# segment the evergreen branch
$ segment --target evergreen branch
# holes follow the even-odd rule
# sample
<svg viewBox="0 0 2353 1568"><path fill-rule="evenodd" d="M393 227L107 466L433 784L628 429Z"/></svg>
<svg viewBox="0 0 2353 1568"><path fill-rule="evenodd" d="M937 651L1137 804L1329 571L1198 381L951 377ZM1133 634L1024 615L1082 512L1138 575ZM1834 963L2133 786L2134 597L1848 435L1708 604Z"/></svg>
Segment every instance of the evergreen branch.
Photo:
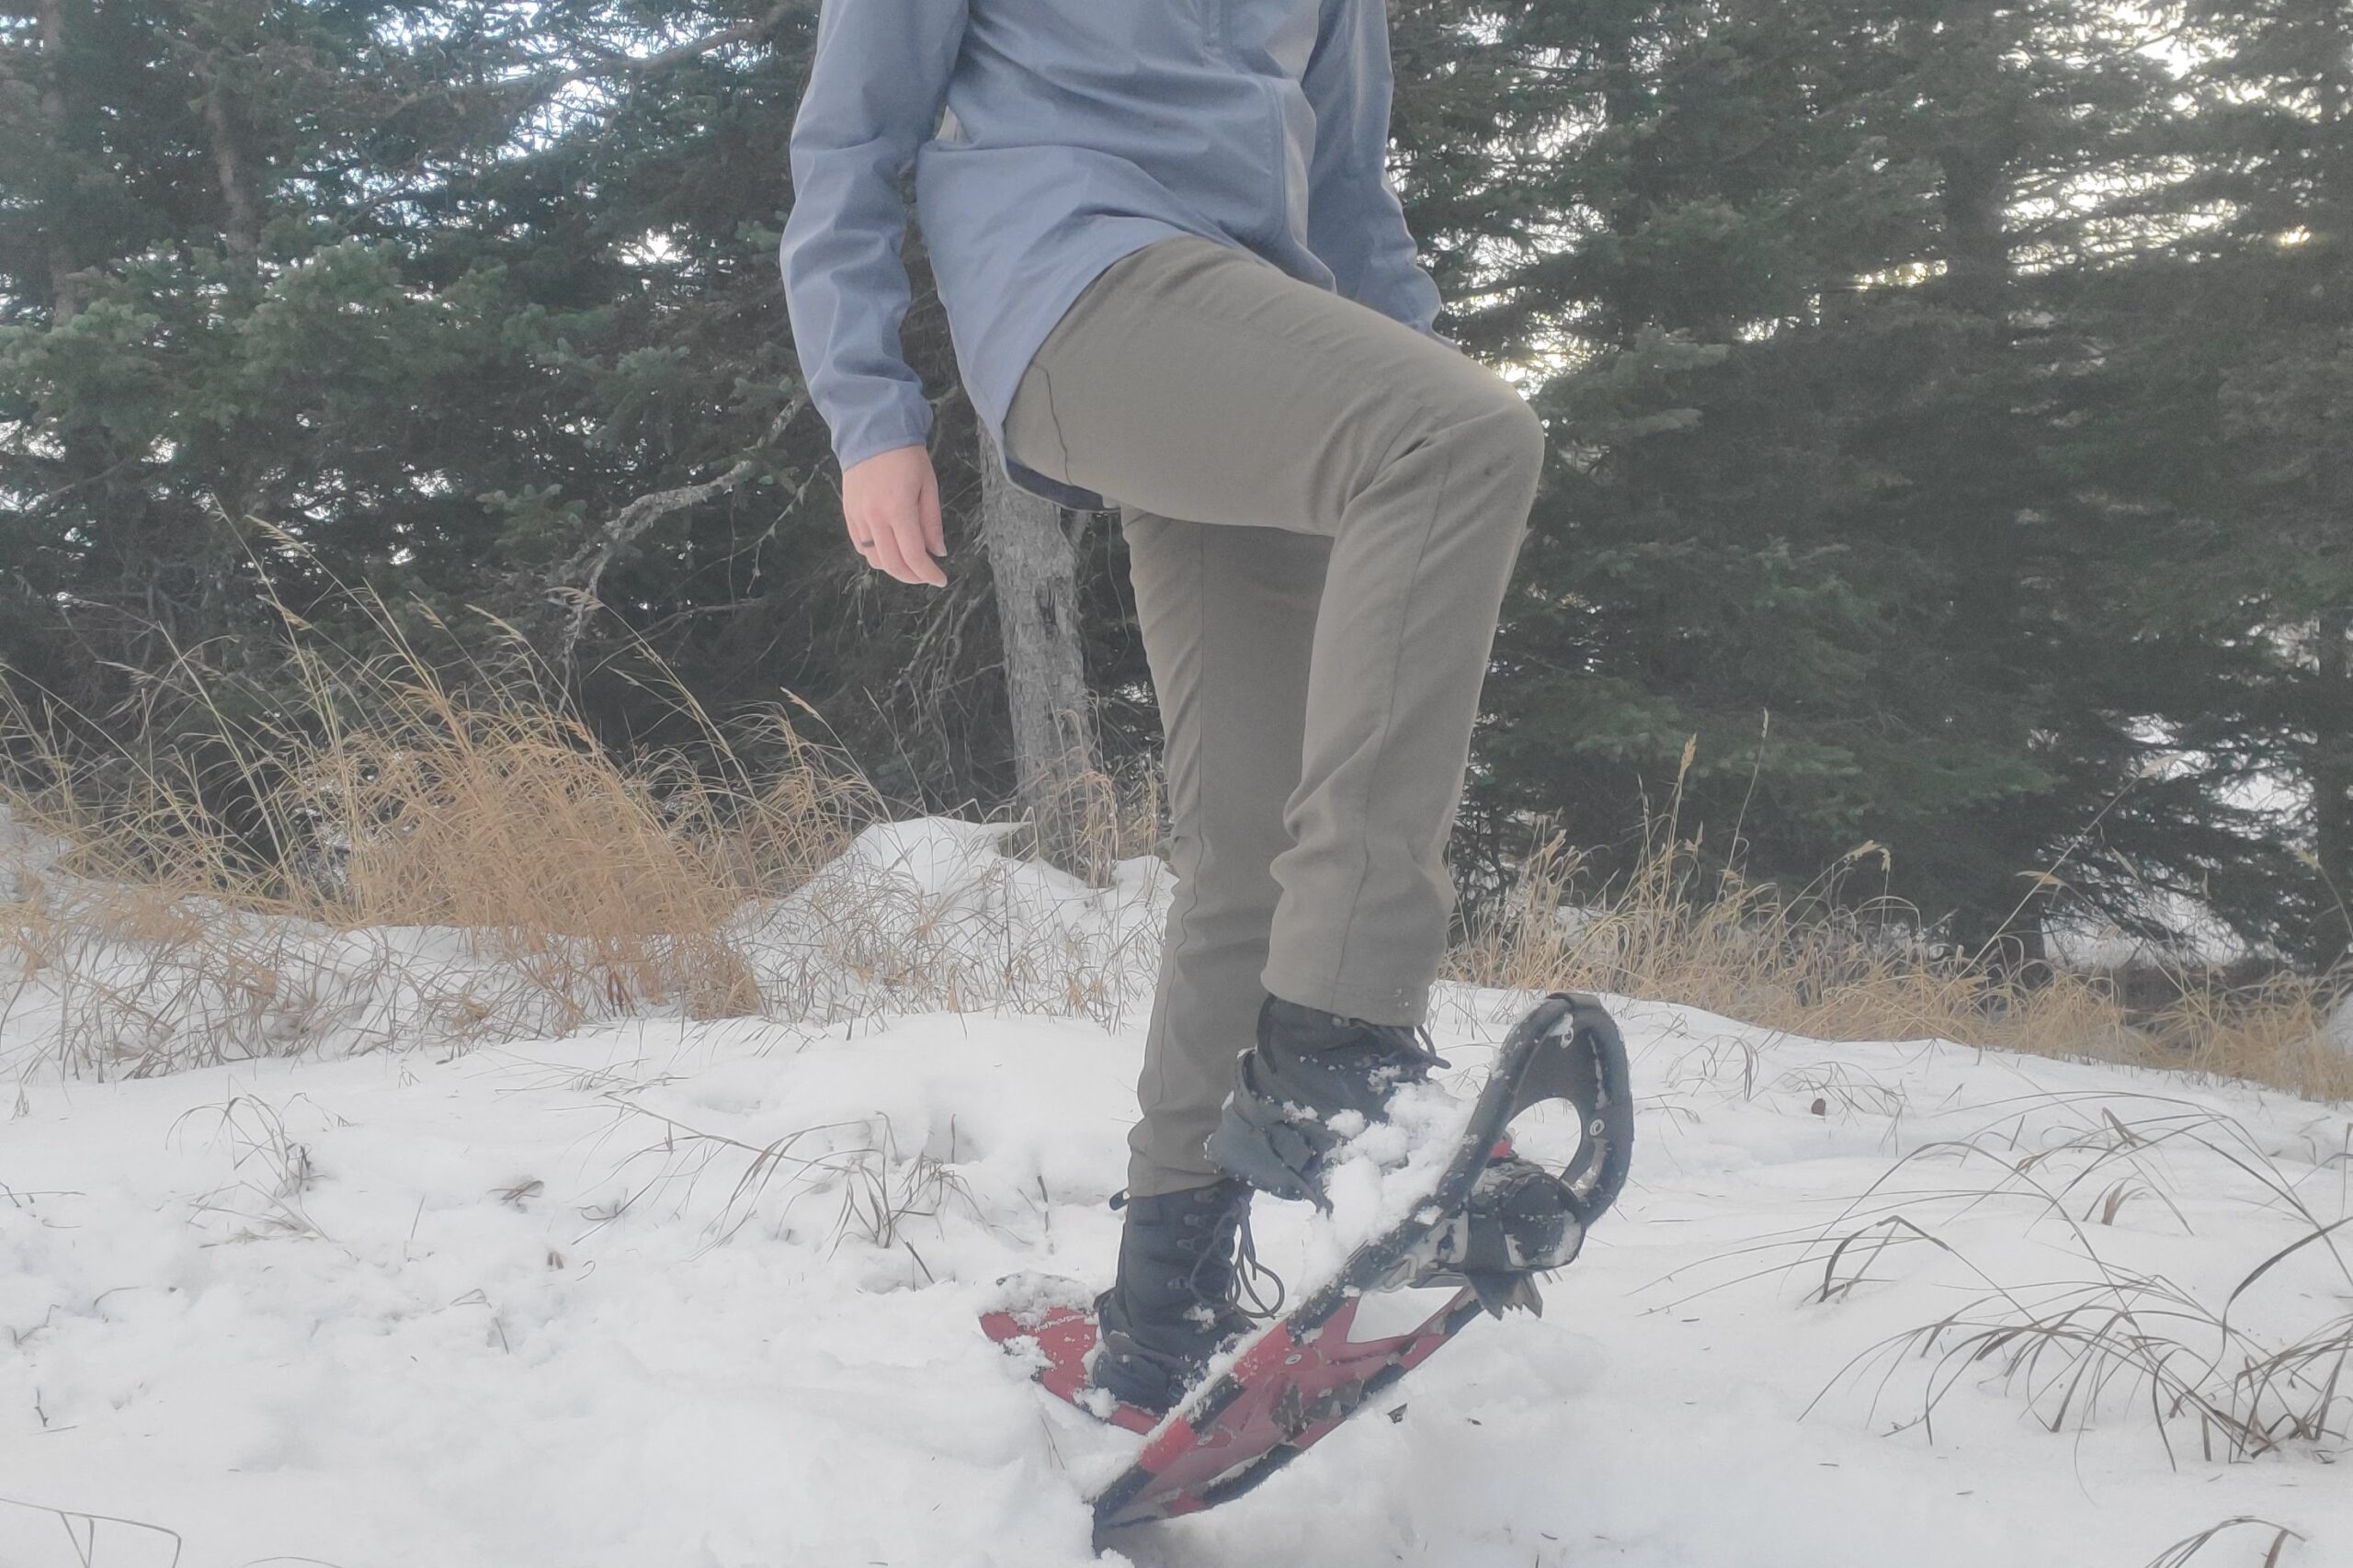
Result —
<svg viewBox="0 0 2353 1568"><path fill-rule="evenodd" d="M765 14L646 56L634 56L583 41L578 48L591 57L591 62L495 83L434 83L392 101L382 117L387 120L421 105L484 88L524 104L540 103L566 87L613 75L645 76L733 44L762 38L786 18L812 8L815 0L779 0Z"/></svg>
<svg viewBox="0 0 2353 1568"><path fill-rule="evenodd" d="M588 51L598 60L601 68L575 73L569 81L613 71L639 74L654 72L734 43L760 37L789 16L806 7L806 0L779 0L764 16L730 26L705 36L643 58L603 51L589 44Z"/></svg>

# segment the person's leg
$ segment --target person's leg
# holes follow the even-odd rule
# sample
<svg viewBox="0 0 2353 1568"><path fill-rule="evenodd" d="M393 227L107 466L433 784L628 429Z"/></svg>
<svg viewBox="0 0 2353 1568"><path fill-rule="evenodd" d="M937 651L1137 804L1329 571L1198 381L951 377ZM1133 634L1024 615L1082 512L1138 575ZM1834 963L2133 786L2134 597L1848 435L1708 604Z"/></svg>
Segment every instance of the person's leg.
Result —
<svg viewBox="0 0 2353 1568"><path fill-rule="evenodd" d="M1300 780L1311 649L1331 545L1318 535L1189 522L1128 509L1121 515L1140 626L1162 719L1176 888L1138 1089L1142 1116L1131 1133L1130 1199L1209 1185L1220 1176L1203 1153L1240 1053L1251 1043L1279 888L1270 867L1291 846L1283 807Z"/></svg>
<svg viewBox="0 0 2353 1568"><path fill-rule="evenodd" d="M1029 366L1007 421L1006 441L1027 465L1145 511L1229 528L1278 528L1333 541L1312 653L1300 771L1284 816L1291 841L1272 866L1279 892L1263 982L1271 994L1313 1009L1379 1024L1418 1023L1441 959L1454 892L1443 859L1501 600L1525 528L1542 459L1542 426L1510 385L1459 352L1234 248L1188 237L1158 243L1115 264L1074 305Z"/></svg>

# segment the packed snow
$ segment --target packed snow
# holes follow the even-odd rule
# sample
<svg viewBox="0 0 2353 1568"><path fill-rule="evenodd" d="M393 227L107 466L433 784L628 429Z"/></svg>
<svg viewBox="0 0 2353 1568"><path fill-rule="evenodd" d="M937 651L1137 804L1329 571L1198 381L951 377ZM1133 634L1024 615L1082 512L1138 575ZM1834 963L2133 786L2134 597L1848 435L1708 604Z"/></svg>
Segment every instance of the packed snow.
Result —
<svg viewBox="0 0 2353 1568"><path fill-rule="evenodd" d="M979 1312L1053 1277L1099 1286L1112 1264L1153 922L1167 891L1149 866L1101 894L990 858L984 833L918 824L862 843L849 872L901 878L924 941L1013 978L961 1011L899 1006L874 969L825 980L787 907L746 915L793 984L798 1018L606 1017L552 1040L310 1040L302 1051L125 1080L65 1065L53 979L0 971L0 1563L8 1568L226 1568L300 1561L358 1568L1051 1568L1095 1561L1085 1496L1138 1441L1049 1399L975 1326ZM2353 1273L2340 1252L2353 1153L2347 1112L2253 1089L1927 1044L1824 1045L1675 1006L1617 1000L1641 1094L1634 1177L1576 1264L1547 1284L1545 1315L1477 1323L1397 1392L1260 1490L1211 1514L1120 1535L1108 1560L1142 1565L1743 1568L2146 1563L2223 1521L2246 1517L2185 1562L2234 1564L2314 1565L2353 1562L2353 1484L2336 1471L2353 1403L2330 1381L2353 1319ZM1452 1088L1468 1094L1528 996L1449 990L1434 1025ZM1304 1205L1259 1201L1259 1252L1295 1290L1333 1260L1333 1238ZM1516 1130L1524 1153L1565 1157L1574 1124L1549 1107Z"/></svg>

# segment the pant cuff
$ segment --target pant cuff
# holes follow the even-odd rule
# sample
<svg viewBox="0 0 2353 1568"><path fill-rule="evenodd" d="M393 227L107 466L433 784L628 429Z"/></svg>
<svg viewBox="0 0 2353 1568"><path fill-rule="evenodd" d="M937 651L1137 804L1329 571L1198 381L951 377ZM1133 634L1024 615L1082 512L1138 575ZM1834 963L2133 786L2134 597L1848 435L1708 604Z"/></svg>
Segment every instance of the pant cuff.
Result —
<svg viewBox="0 0 2353 1568"><path fill-rule="evenodd" d="M1427 1020L1432 983L1367 982L1313 974L1271 959L1261 977L1269 994L1290 1003L1374 1024L1419 1026Z"/></svg>
<svg viewBox="0 0 2353 1568"><path fill-rule="evenodd" d="M1199 1169L1176 1169L1142 1154L1134 1154L1128 1165L1127 1192L1130 1199L1155 1197L1208 1187L1224 1179L1223 1174L1209 1166L1204 1157Z"/></svg>

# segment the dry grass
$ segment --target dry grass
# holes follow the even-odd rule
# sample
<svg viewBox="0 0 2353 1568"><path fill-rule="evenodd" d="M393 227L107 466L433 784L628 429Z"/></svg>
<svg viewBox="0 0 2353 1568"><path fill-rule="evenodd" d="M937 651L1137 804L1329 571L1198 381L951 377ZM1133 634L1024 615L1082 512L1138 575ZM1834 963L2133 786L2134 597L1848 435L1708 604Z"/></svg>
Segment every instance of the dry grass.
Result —
<svg viewBox="0 0 2353 1568"><path fill-rule="evenodd" d="M2081 1431L2138 1411L2177 1460L2176 1433L2186 1434L2204 1459L2239 1460L2353 1436L2353 1316L2344 1310L2353 1267L2339 1241L2353 1220L2340 1176L2344 1149L2314 1146L2283 1165L2245 1125L2216 1110L2165 1096L2088 1092L2028 1095L2000 1105L1977 1131L1915 1147L1828 1225L1812 1234L1768 1238L1745 1250L1750 1279L1787 1269L1820 1271L1809 1293L1817 1303L1840 1303L1938 1258L1968 1299L1935 1319L1883 1339L1854 1360L1847 1372L1876 1383L1875 1411L1901 1383L1917 1406L1897 1423L1933 1437L1939 1413L1958 1391L1993 1386L2018 1393L2047 1431ZM2216 1244L2242 1251L2235 1278L2188 1281L2120 1261L2151 1232L2192 1234L2202 1222ZM2037 1279L2007 1280L1960 1242L1953 1221L1999 1210L2060 1234L2026 1251L2004 1247L2009 1270L2031 1258Z"/></svg>
<svg viewBox="0 0 2353 1568"><path fill-rule="evenodd" d="M287 642L303 696L288 710L183 664L176 687L210 741L200 750L156 744L161 722L77 725L74 743L22 716L0 730L0 971L19 976L0 1008L52 1007L57 1063L112 1076L319 1048L440 1044L569 1032L596 1018L646 1011L824 1018L886 1006L1015 1006L1115 1019L1150 990L1152 921L1067 919L1029 907L1008 858L983 913L892 868L840 861L858 830L886 815L876 791L842 756L805 739L790 709L719 722L672 693L693 743L660 756L620 756L600 743L527 659L450 685L379 608L374 632L387 657L338 658L290 618ZM1866 845L1813 887L1789 892L1716 869L1676 828L1672 806L1631 877L1588 893L1579 857L1556 838L1528 857L1513 892L1475 922L1450 960L1451 977L1491 987L1591 989L1687 1004L1826 1040L1936 1039L2041 1054L2188 1068L2335 1099L2353 1096L2353 1058L2322 1038L2331 989L2289 977L2246 991L2185 975L2164 1010L2132 1012L2105 977L2062 972L2032 986L1921 940L1906 910L1840 897L1840 882L1884 853ZM1086 773L1053 809L1073 869L1097 888L1162 843L1161 800L1150 776ZM1016 858L1032 844L1017 824L1000 843Z"/></svg>
<svg viewBox="0 0 2353 1568"><path fill-rule="evenodd" d="M2290 1542L2304 1540L2304 1537L2275 1522L2245 1515L2226 1519L2177 1543L2153 1560L2146 1568L2185 1568L2222 1538L2238 1530L2269 1531L2268 1540L2258 1540L2256 1544L2263 1552L2258 1568L2277 1568Z"/></svg>
<svg viewBox="0 0 2353 1568"><path fill-rule="evenodd" d="M1475 984L1527 990L1585 989L1688 1005L1763 1027L1824 1040L1942 1040L2037 1055L2171 1068L2266 1084L2321 1100L2353 1098L2353 1055L2325 1039L2325 1024L2346 981L2280 974L2253 985L2234 984L2185 964L2167 975L2172 1001L2154 1010L2128 1007L2115 976L2058 969L2022 981L2020 967L1923 940L1917 913L1893 901L1842 898L1841 881L1886 852L1875 844L1857 848L1813 886L1792 892L1710 867L1697 840L1678 836L1671 809L1631 873L1614 886L1587 891L1584 858L1555 835L1527 858L1512 892L1477 919L1449 961L1451 977Z"/></svg>
<svg viewBox="0 0 2353 1568"><path fill-rule="evenodd" d="M881 1253L903 1248L928 1279L932 1273L907 1233L916 1221L940 1222L949 1208L961 1209L975 1221L986 1222L981 1208L953 1160L904 1148L887 1115L806 1127L761 1145L699 1128L642 1104L626 1090L607 1092L623 1124L649 1123L659 1130L658 1140L624 1157L614 1172L624 1190L607 1206L590 1213L591 1232L651 1201L662 1202L672 1221L703 1215L702 1233L710 1245L722 1245L750 1226L778 1237L793 1233L795 1214L809 1199L834 1206L823 1227L834 1250L853 1238ZM705 1191L723 1191L714 1208Z"/></svg>
<svg viewBox="0 0 2353 1568"><path fill-rule="evenodd" d="M878 806L861 776L802 737L782 710L723 731L690 707L698 746L626 760L607 749L529 671L454 689L380 615L393 656L337 662L293 639L303 696L291 711L209 682L191 662L181 671L207 740L200 748L156 747L151 733L112 742L109 726L80 725L73 741L19 713L5 739L14 763L1 801L20 841L15 873L1 880L0 954L51 989L60 1015L58 1057L68 1065L122 1074L300 1050L334 1029L382 1042L566 1029L599 1014L665 1008L712 1017L757 1009L752 968L727 929L748 901L788 894L840 855ZM739 746L768 758L756 770Z"/></svg>
<svg viewBox="0 0 2353 1568"><path fill-rule="evenodd" d="M95 1514L0 1496L0 1508L52 1522L63 1528L72 1561L85 1568L107 1568L117 1562L162 1563L166 1568L178 1568L187 1548L183 1537L167 1527L119 1517ZM5 1517L6 1528L0 1528L0 1549L6 1549L14 1540L22 1540L29 1551L36 1535L53 1542L55 1534L46 1529L17 1531L18 1517Z"/></svg>
<svg viewBox="0 0 2353 1568"><path fill-rule="evenodd" d="M1055 860L1091 887L1108 886L1120 862L1162 855L1166 842L1165 802L1157 772L1142 765L1113 771L1091 765L1063 770L1058 790L1040 806L1040 813L1054 825ZM1005 846L1009 853L1035 854L1041 836L1027 823Z"/></svg>
<svg viewBox="0 0 2353 1568"><path fill-rule="evenodd" d="M20 711L0 737L0 1020L49 1045L40 1057L71 1073L116 1077L309 1051L438 1047L570 1033L597 1018L651 1013L825 1020L887 1008L994 1006L1115 1017L1149 993L1154 931L1145 892L1130 884L1096 900L1021 863L1022 824L1004 824L1001 846L945 864L937 842L846 853L889 813L860 771L805 736L790 707L719 722L671 690L691 744L665 753L623 755L605 746L526 658L452 685L379 612L374 634L396 652L378 660L335 659L290 629L301 697L290 709L184 665L179 698L201 745L159 744L169 723L38 725ZM1084 774L1063 813L1083 829L1076 871L1100 889L1120 859L1150 854L1158 838L1159 798L1150 779Z"/></svg>
<svg viewBox="0 0 2353 1568"><path fill-rule="evenodd" d="M187 1113L174 1125L174 1138L187 1135L209 1119L212 1142L226 1153L237 1180L196 1200L198 1218L228 1224L231 1236L244 1241L278 1233L324 1237L324 1233L305 1210L302 1201L320 1177L308 1144L290 1136L280 1109L252 1095L235 1095L221 1106Z"/></svg>

